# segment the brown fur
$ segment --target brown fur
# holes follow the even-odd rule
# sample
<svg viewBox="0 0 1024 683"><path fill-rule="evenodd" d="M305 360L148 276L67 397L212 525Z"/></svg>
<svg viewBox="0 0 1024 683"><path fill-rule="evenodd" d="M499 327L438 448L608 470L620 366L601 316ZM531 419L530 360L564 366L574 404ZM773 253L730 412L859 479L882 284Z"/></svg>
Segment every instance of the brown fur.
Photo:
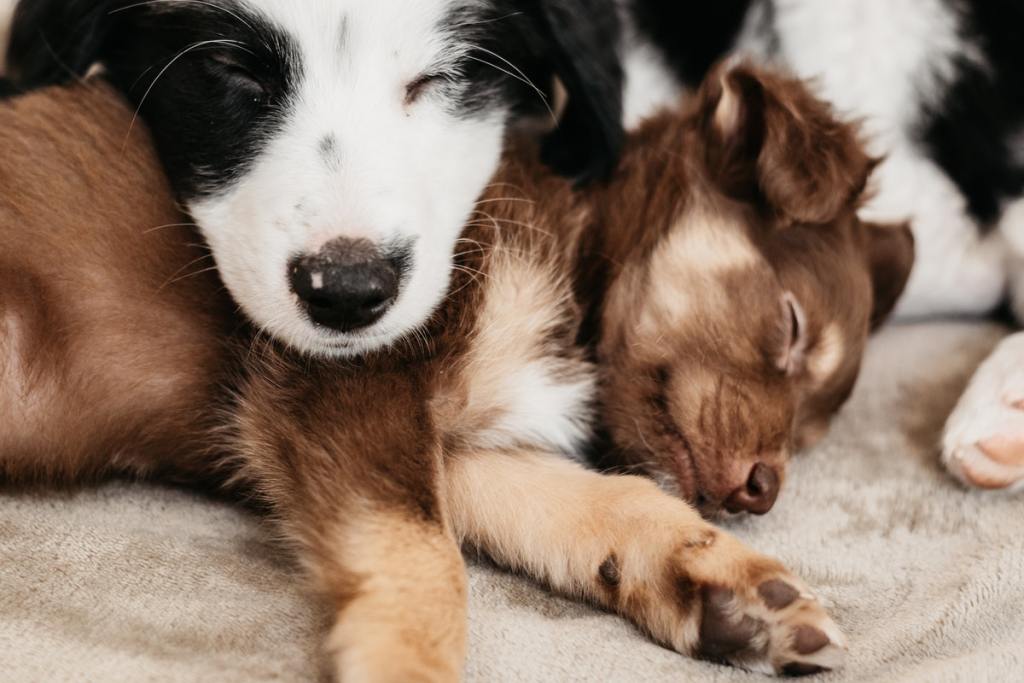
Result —
<svg viewBox="0 0 1024 683"><path fill-rule="evenodd" d="M104 89L75 88L0 103L0 329L0 412L4 417L0 438L0 478L6 481L35 482L75 481L112 472L192 478L209 467L209 407L223 382L224 350L232 310L213 273L208 255L182 217L142 135L125 138L132 112L111 104L112 95Z"/></svg>
<svg viewBox="0 0 1024 683"><path fill-rule="evenodd" d="M612 226L591 233L587 252L605 255L603 270L590 256L588 289L606 281L608 291L598 299L591 325L602 381L602 422L610 435L608 465L632 465L651 474L708 513L717 512L744 485L755 463L765 463L782 480L790 451L817 441L854 386L869 328L885 320L905 286L913 258L913 243L907 226L873 226L856 218L874 162L866 156L853 126L842 124L798 82L742 66L725 75L716 71L696 99L694 115L650 124L633 139L619 172L620 194L610 193L600 212ZM789 291L804 309L806 348L788 373L778 366L790 320L782 302Z"/></svg>
<svg viewBox="0 0 1024 683"><path fill-rule="evenodd" d="M465 584L457 541L471 541L502 563L625 615L663 642L685 652L776 670L834 665L843 639L799 580L701 519L694 510L635 476L601 476L553 454L558 445L517 390L529 376L586 394L596 375L585 348L594 349L601 368L601 410L620 455L642 454L649 467L676 470L680 444L708 450L703 478L749 453L781 464L797 415L828 416L854 376L872 307L871 275L906 279L892 264L872 267L872 233L855 219L857 185L865 182L870 164L849 135L824 130L824 165L787 162L771 135L739 145L751 158L716 149L715 134L733 146L757 115L745 96L730 100L723 115L712 83L687 114L664 114L636 135L611 186L578 192L537 165L527 144L510 157L468 228L449 297L423 331L396 348L346 362L299 357L268 339L247 337L209 274L182 278L192 260L187 229L154 227L181 222L144 142L138 138L120 152L130 113L103 87L53 91L0 106L1 179L7 196L0 205L0 253L20 255L2 271L0 360L5 361L0 405L18 406L19 420L0 444L0 473L6 481L73 480L107 470L192 476L204 470L224 471L266 503L284 540L296 549L315 588L338 614L327 646L340 678L349 681L457 679L465 640ZM825 377L779 376L775 361L787 322L778 301L784 285L802 299L818 336L827 324L835 324L845 345ZM769 125L803 125L816 101L792 94L803 86L748 69L738 72L754 91L788 101ZM782 609L764 597L782 585L801 596ZM806 191L784 192L765 183L779 172ZM793 649L795 628L809 641L825 643L808 654ZM673 309L672 292L700 291L697 302ZM572 419L585 424L592 408L581 398Z"/></svg>

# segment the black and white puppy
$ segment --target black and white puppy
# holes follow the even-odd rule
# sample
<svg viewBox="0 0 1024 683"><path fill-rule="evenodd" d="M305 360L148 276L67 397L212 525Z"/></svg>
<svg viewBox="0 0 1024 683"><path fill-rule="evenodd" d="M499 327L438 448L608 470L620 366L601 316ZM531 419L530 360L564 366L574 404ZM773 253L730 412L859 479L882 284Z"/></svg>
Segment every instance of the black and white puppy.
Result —
<svg viewBox="0 0 1024 683"><path fill-rule="evenodd" d="M246 314L267 332L298 349L320 354L351 355L392 343L423 323L446 294L456 240L497 165L507 127L538 117L551 121L555 78L568 90L568 104L544 148L550 164L584 181L606 173L615 162L621 138L621 72L616 51L618 23L612 0L122 0L23 0L17 6L11 31L8 72L24 88L64 80L98 68L133 100L152 131L176 191L208 242L224 282Z"/></svg>
<svg viewBox="0 0 1024 683"><path fill-rule="evenodd" d="M814 81L820 94L846 115L863 120L875 155L884 159L875 175L875 198L864 208L864 217L879 222L911 221L917 243L916 266L898 312L905 316L989 313L1008 298L1020 321L1024 322L1024 76L1024 1L1011 0L724 0L714 3L689 3L670 0L619 0L620 13L626 24L626 118L631 124L701 81L711 64L733 53L782 66ZM1024 491L1024 335L1010 337L980 369L947 425L942 460L952 473L971 486Z"/></svg>

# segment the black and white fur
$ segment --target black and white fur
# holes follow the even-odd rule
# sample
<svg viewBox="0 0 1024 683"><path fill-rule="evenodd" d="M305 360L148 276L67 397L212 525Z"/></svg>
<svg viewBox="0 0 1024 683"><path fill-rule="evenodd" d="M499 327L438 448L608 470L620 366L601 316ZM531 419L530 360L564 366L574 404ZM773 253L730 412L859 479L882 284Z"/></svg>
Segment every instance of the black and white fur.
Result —
<svg viewBox="0 0 1024 683"><path fill-rule="evenodd" d="M207 241L224 282L246 314L269 334L307 352L345 356L390 344L422 325L446 293L458 236L497 165L507 128L528 121L551 122L555 76L567 89L570 102L544 148L550 164L584 181L605 174L615 161L621 138L621 71L614 49L619 31L611 0L386 0L22 0L15 14L7 69L16 82L27 87L78 77L97 67L138 105L139 115L150 127L175 189ZM337 286L369 289L375 308L351 324L325 324L316 314L320 293L344 266ZM580 16L590 16L583 30L576 26Z"/></svg>
<svg viewBox="0 0 1024 683"><path fill-rule="evenodd" d="M989 313L1008 300L1020 321L1024 321L1024 76L1024 3L1016 0L724 0L714 3L687 3L668 0L617 0L627 28L625 117L630 125L698 83L712 63L733 53L780 65L814 81L821 95L848 116L863 119L876 155L885 157L876 175L876 196L865 209L866 217L878 221L911 221L917 241L917 263L899 312L904 317ZM993 472L980 445L995 436L1015 439L1024 446L1024 335L1014 335L982 367L947 425L942 461L963 480L964 465L1018 480L1009 489L1024 490L1024 464L1015 472Z"/></svg>

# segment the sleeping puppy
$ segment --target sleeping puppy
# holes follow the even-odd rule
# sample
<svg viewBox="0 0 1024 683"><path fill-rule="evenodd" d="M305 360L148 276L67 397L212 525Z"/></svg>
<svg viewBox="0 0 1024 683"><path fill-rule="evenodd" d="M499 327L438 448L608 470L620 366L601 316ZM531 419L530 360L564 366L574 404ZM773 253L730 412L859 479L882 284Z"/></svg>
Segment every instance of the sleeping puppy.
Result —
<svg viewBox="0 0 1024 683"><path fill-rule="evenodd" d="M570 97L545 145L545 158L559 170L580 180L603 176L614 165L621 142L621 70L614 49L619 33L612 0L486 0L147 0L27 0L18 4L11 31L8 74L23 88L78 78L97 66L133 103L140 119L148 123L174 190L211 248L221 276L236 302L258 326L298 350L330 356L348 356L388 345L421 326L442 300L448 283L454 243L499 160L505 133L515 127L553 121L555 75ZM341 250L350 266L312 289L296 287L320 263L337 258Z"/></svg>
<svg viewBox="0 0 1024 683"><path fill-rule="evenodd" d="M866 156L856 128L837 121L829 108L799 84L751 69L712 73L696 99L703 116L701 134L687 138L687 163L666 157L673 144L671 131L645 125L630 139L631 153L618 170L625 200L615 196L600 209L605 221L619 228L596 231L587 247L589 269L598 269L583 291L605 280L613 283L604 296L594 302L599 327L591 332L601 376L601 424L607 435L601 464L641 470L709 515L722 511L763 514L772 508L782 485L790 453L816 444L854 388L868 334L891 314L909 278L914 258L914 242L908 226L875 224L857 218L875 161ZM711 170L705 177L693 168L702 162ZM647 187L639 199L629 195Z"/></svg>

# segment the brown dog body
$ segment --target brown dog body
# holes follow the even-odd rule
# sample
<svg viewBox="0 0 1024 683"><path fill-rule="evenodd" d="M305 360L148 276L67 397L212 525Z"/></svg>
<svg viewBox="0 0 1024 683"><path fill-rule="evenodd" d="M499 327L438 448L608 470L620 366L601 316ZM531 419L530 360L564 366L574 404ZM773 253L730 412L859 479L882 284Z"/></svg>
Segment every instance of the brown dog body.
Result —
<svg viewBox="0 0 1024 683"><path fill-rule="evenodd" d="M104 87L34 95L0 107L0 182L0 253L8 256L0 271L0 405L14 423L0 435L0 476L9 481L71 481L110 471L190 477L219 467L264 500L338 618L328 644L342 680L446 680L458 677L465 640L465 582L458 542L474 543L504 565L622 614L676 650L766 670L800 672L838 664L843 638L798 578L703 521L694 509L639 477L596 475L559 454L581 446L599 409L628 465L664 451L672 458L662 470L686 497L711 499L712 467L731 467L734 452L779 468L797 427L831 413L851 384L873 309L882 313L887 301L872 303L873 240L853 214L870 167L849 129L837 127L835 146L813 125L809 131L829 167L769 169L801 181L835 171L832 182L798 192L814 209L802 214L753 170L771 143L745 138L773 113L763 96L784 96L799 85L744 71L732 91L708 86L691 113L652 120L629 145L619 179L607 187L579 192L543 171L527 152L508 161L466 232L449 296L426 329L398 347L348 362L303 358L240 328L225 297L200 258L144 143L122 144L131 116ZM793 252L814 239L818 267L838 280L824 292L855 288L850 321L836 320L820 292L802 289L802 256L778 271L765 254ZM745 429L726 428L726 417L702 407L726 377L735 386L774 387L744 413ZM747 320L762 326L722 327L710 304L724 304L748 277ZM796 117L776 123L787 132L817 102L786 99ZM708 292L705 309L684 297L701 286ZM789 295L802 301L795 333ZM593 365L579 340L590 342L601 369Z"/></svg>
<svg viewBox="0 0 1024 683"><path fill-rule="evenodd" d="M154 164L145 133L126 138L130 116L106 89L73 88L13 99L0 104L0 317L0 416L0 478L22 482L68 482L110 473L176 476L207 468L211 400L223 383L227 330L232 309L213 272L195 273L213 266L173 202L160 168Z"/></svg>

